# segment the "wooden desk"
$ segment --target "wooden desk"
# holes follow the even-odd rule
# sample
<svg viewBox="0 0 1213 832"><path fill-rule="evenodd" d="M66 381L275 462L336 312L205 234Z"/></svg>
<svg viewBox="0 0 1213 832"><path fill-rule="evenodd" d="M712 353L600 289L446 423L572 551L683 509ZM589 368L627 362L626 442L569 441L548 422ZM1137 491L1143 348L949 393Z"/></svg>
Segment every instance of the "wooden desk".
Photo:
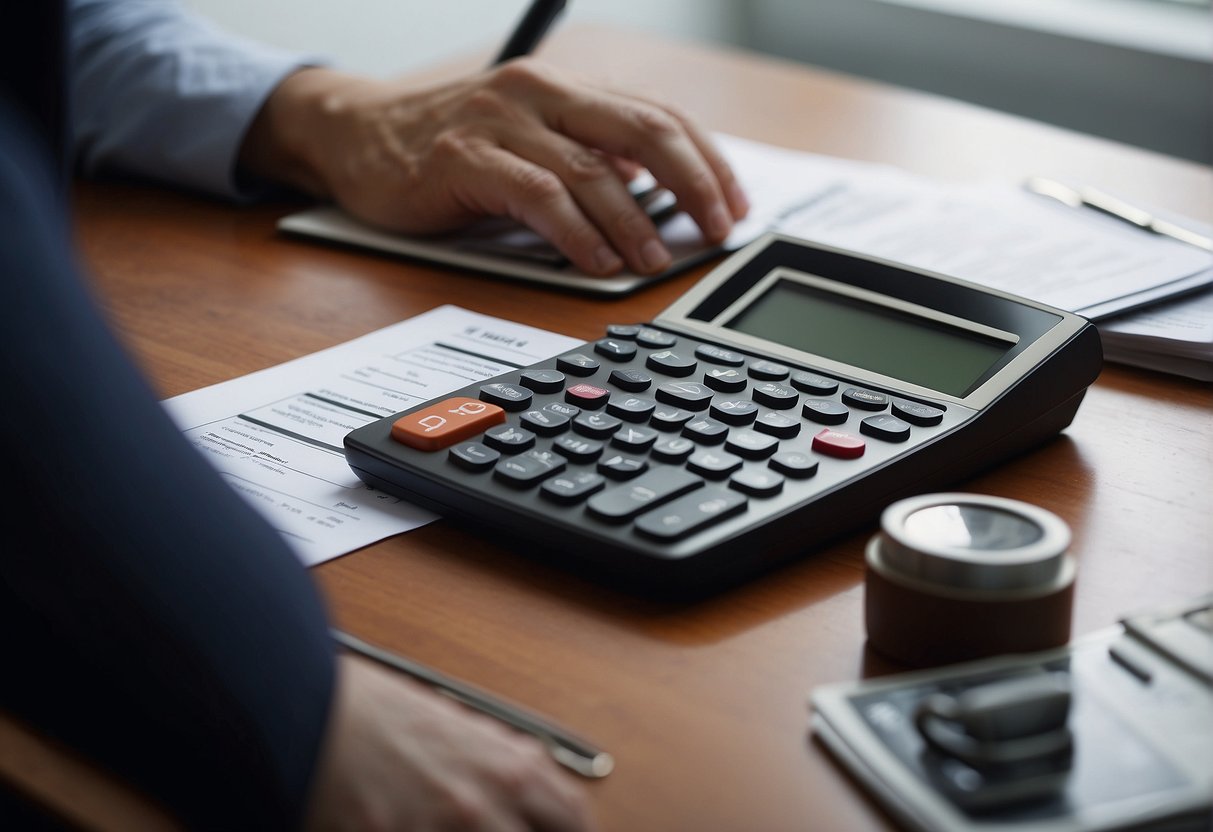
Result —
<svg viewBox="0 0 1213 832"><path fill-rule="evenodd" d="M890 669L864 652L861 549L871 527L769 576L691 607L638 601L539 565L466 529L439 521L314 569L341 627L544 712L600 743L617 757L617 772L589 787L605 828L613 830L715 830L888 829L892 824L809 737L806 697L814 686ZM692 284L702 270L621 300L594 300L285 239L274 233L274 220L296 206L280 204L240 209L146 187L90 184L78 189L79 237L102 299L140 361L165 397L283 362L448 303L589 339L607 323L649 320ZM998 177L1014 182L1031 173L1070 175L1210 220L1213 172L1205 168L968 106L766 59L609 30L563 31L545 51L552 61L678 101L713 128L802 149L888 163L946 178ZM1213 587L1209 541L1213 539L1213 387L1110 365L1090 392L1071 428L1055 442L961 485L964 489L1026 500L1056 512L1073 526L1079 568L1074 633L1092 632L1141 607L1182 599Z"/></svg>

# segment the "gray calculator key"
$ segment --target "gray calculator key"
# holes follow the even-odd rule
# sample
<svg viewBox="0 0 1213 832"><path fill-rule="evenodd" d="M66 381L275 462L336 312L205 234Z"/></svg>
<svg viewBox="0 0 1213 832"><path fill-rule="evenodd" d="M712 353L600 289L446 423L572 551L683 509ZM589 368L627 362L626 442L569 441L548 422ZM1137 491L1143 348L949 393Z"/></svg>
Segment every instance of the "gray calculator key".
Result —
<svg viewBox="0 0 1213 832"><path fill-rule="evenodd" d="M739 457L722 450L702 450L692 455L687 462L687 467L690 471L710 479L724 479L743 465L743 460Z"/></svg>
<svg viewBox="0 0 1213 832"><path fill-rule="evenodd" d="M624 394L612 396L607 405L607 412L612 415L631 422L646 422L651 414L655 409L656 405L652 400Z"/></svg>
<svg viewBox="0 0 1213 832"><path fill-rule="evenodd" d="M731 432L726 441L725 449L748 459L762 459L771 455L778 448L779 442L774 436L747 429Z"/></svg>
<svg viewBox="0 0 1213 832"><path fill-rule="evenodd" d="M755 401L771 408L784 410L794 408L799 400L799 395L795 389L787 385L773 382L765 382L755 385L752 394Z"/></svg>
<svg viewBox="0 0 1213 832"><path fill-rule="evenodd" d="M859 388L848 388L841 396L843 403L865 410L876 411L882 410L889 405L889 396L881 392Z"/></svg>
<svg viewBox="0 0 1213 832"><path fill-rule="evenodd" d="M863 419L860 424L860 432L864 434L888 441L895 442L903 442L909 438L911 431L908 423L894 416L885 414L878 414Z"/></svg>
<svg viewBox="0 0 1213 832"><path fill-rule="evenodd" d="M677 381L661 384L656 391L656 397L660 402L695 411L700 411L707 408L713 397L713 391L703 384L686 381Z"/></svg>
<svg viewBox="0 0 1213 832"><path fill-rule="evenodd" d="M759 359L750 363L748 369L749 375L756 379L767 381L778 381L788 377L790 370L788 366L775 362L763 359Z"/></svg>
<svg viewBox="0 0 1213 832"><path fill-rule="evenodd" d="M652 377L648 373L635 369L614 369L609 376L609 383L613 384L623 390L634 392L643 391L652 385Z"/></svg>
<svg viewBox="0 0 1213 832"><path fill-rule="evenodd" d="M664 438L655 443L650 453L653 458L659 461L676 464L683 462L697 446L690 439L680 436Z"/></svg>
<svg viewBox="0 0 1213 832"><path fill-rule="evenodd" d="M743 511L749 503L744 495L735 491L716 487L698 490L641 515L635 522L636 529L648 535L663 540L674 540L711 526Z"/></svg>
<svg viewBox="0 0 1213 832"><path fill-rule="evenodd" d="M532 450L519 455L504 458L495 466L494 473L496 477L515 487L526 487L535 484L551 475L561 472L568 464L564 457L551 451Z"/></svg>
<svg viewBox="0 0 1213 832"><path fill-rule="evenodd" d="M634 340L643 328L639 325L612 324L607 326L606 331L607 336L611 338L630 340Z"/></svg>
<svg viewBox="0 0 1213 832"><path fill-rule="evenodd" d="M606 490L590 499L587 507L590 512L603 519L614 521L630 520L650 509L702 486L703 480L679 468L662 468L645 473L626 484Z"/></svg>
<svg viewBox="0 0 1213 832"><path fill-rule="evenodd" d="M939 424L942 420L944 413L943 408L931 406L911 401L894 398L892 402L892 413L897 416L913 424L921 426L930 426Z"/></svg>
<svg viewBox="0 0 1213 832"><path fill-rule="evenodd" d="M784 477L773 470L757 468L745 468L735 473L731 478L729 483L730 487L748 494L761 497L772 496L780 492L784 482Z"/></svg>
<svg viewBox="0 0 1213 832"><path fill-rule="evenodd" d="M569 374L579 376L587 376L592 375L600 368L600 363L591 357L581 353L563 355L557 358L557 369Z"/></svg>
<svg viewBox="0 0 1213 832"><path fill-rule="evenodd" d="M721 422L733 425L741 425L748 424L754 421L758 413L758 406L752 401L745 399L721 399L713 402L709 410L710 415Z"/></svg>
<svg viewBox="0 0 1213 832"><path fill-rule="evenodd" d="M633 358L637 352L637 348L634 343L620 339L610 338L604 338L594 343L594 351L598 354L615 361L621 361Z"/></svg>
<svg viewBox="0 0 1213 832"><path fill-rule="evenodd" d="M684 424L682 435L704 445L714 445L722 443L730 430L728 426L716 420L704 417L698 417Z"/></svg>
<svg viewBox="0 0 1213 832"><path fill-rule="evenodd" d="M838 381L814 373L803 371L797 371L792 374L790 380L792 385L799 390L814 395L832 395L838 390Z"/></svg>
<svg viewBox="0 0 1213 832"><path fill-rule="evenodd" d="M745 358L742 354L711 345L704 344L697 347L694 353L698 358L718 364L729 366L740 366L744 364Z"/></svg>
<svg viewBox="0 0 1213 832"><path fill-rule="evenodd" d="M668 350L664 350L659 352L651 353L646 360L646 367L652 370L674 376L687 376L694 372L698 362L693 358L678 354Z"/></svg>
<svg viewBox="0 0 1213 832"><path fill-rule="evenodd" d="M692 411L666 405L657 405L650 418L650 425L659 430L667 431L678 430L695 415Z"/></svg>
<svg viewBox="0 0 1213 832"><path fill-rule="evenodd" d="M703 382L713 389L720 392L731 393L742 392L748 384L748 377L739 370L733 367L715 367L708 370L705 374Z"/></svg>
<svg viewBox="0 0 1213 832"><path fill-rule="evenodd" d="M537 369L523 372L520 378L520 382L523 386L540 393L550 393L557 392L563 388L566 378L564 373L551 369Z"/></svg>
<svg viewBox="0 0 1213 832"><path fill-rule="evenodd" d="M801 424L799 420L785 414L774 412L768 412L758 417L753 426L755 430L781 439L792 438L798 435L801 429Z"/></svg>
<svg viewBox="0 0 1213 832"><path fill-rule="evenodd" d="M807 399L802 408L802 414L805 418L820 424L835 425L845 423L851 410L841 403L830 399Z"/></svg>
<svg viewBox="0 0 1213 832"><path fill-rule="evenodd" d="M677 338L671 334L651 328L643 328L636 334L636 340L638 344L644 347L656 349L666 348L674 346L677 342Z"/></svg>
<svg viewBox="0 0 1213 832"><path fill-rule="evenodd" d="M451 447L449 451L449 458L451 462L466 470L475 471L484 471L493 466L501 457L501 453L476 442L464 442Z"/></svg>
<svg viewBox="0 0 1213 832"><path fill-rule="evenodd" d="M499 406L508 411L518 411L526 409L531 403L533 396L532 391L522 386L502 383L492 383L481 386L479 398L484 401Z"/></svg>
<svg viewBox="0 0 1213 832"><path fill-rule="evenodd" d="M594 438L604 438L608 437L620 428L623 424L621 420L613 416L604 413L590 412L583 412L574 419L573 424L574 431L582 435Z"/></svg>
<svg viewBox="0 0 1213 832"><path fill-rule="evenodd" d="M535 442L535 434L528 430L507 424L491 427L484 435L484 443L493 448L507 454L516 454L531 448Z"/></svg>
<svg viewBox="0 0 1213 832"><path fill-rule="evenodd" d="M807 453L796 451L784 451L776 454L769 459L768 466L772 469L794 479L803 479L811 477L817 473L819 462Z"/></svg>
<svg viewBox="0 0 1213 832"><path fill-rule="evenodd" d="M654 443L658 435L656 431L650 428L631 425L625 425L611 437L612 446L631 453L642 453L648 450Z"/></svg>
<svg viewBox="0 0 1213 832"><path fill-rule="evenodd" d="M648 463L644 459L616 454L603 456L596 465L599 472L613 479L620 480L629 479L642 473L648 469Z"/></svg>
<svg viewBox="0 0 1213 832"><path fill-rule="evenodd" d="M600 440L584 438L570 434L558 438L553 442L552 449L575 463L586 463L594 461L601 455L604 445Z"/></svg>
<svg viewBox="0 0 1213 832"><path fill-rule="evenodd" d="M540 491L543 496L558 503L567 505L576 503L599 491L605 486L606 480L599 474L592 472L585 471L574 473L562 473L544 481Z"/></svg>
<svg viewBox="0 0 1213 832"><path fill-rule="evenodd" d="M520 416L520 422L523 427L539 435L546 436L552 436L567 430L571 419L567 416L544 409L528 411Z"/></svg>

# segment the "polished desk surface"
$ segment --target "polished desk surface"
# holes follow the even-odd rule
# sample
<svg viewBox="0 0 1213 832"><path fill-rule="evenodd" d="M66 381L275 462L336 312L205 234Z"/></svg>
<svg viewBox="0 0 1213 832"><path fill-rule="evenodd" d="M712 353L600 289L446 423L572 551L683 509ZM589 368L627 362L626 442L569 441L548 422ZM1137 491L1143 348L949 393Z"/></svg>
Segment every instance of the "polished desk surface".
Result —
<svg viewBox="0 0 1213 832"><path fill-rule="evenodd" d="M615 830L887 829L892 824L841 771L809 734L807 697L813 686L889 672L896 668L865 651L862 546L875 529L871 525L776 572L694 605L663 604L621 595L538 563L469 529L439 521L314 568L341 627L535 709L599 743L617 757L616 772L587 786L604 828ZM275 232L275 220L298 205L276 204L242 209L140 185L93 183L77 188L80 244L105 307L165 398L334 345L447 302L585 339L598 337L606 323L649 320L685 291L705 268L620 299L593 299L284 238ZM961 104L771 60L615 30L573 29L559 33L543 52L553 62L678 102L712 128L808 151L883 162L946 179L994 178L1017 183L1027 174L1068 175L1209 221L1213 174L1207 168ZM1111 625L1126 613L1213 589L1213 387L1187 380L1109 365L1090 391L1072 426L1057 440L957 486L966 490L1026 500L1055 512L1071 525L1079 567L1073 629L1075 636Z"/></svg>

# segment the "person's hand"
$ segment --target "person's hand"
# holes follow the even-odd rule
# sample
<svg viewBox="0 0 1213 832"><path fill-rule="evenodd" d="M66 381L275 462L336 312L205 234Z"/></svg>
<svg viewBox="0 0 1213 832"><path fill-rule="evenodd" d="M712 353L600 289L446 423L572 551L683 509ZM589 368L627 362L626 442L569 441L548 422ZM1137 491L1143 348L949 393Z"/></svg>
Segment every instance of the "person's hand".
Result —
<svg viewBox="0 0 1213 832"><path fill-rule="evenodd" d="M504 63L474 77L434 89L415 91L397 82L374 81L319 68L302 70L286 78L271 95L251 128L239 160L244 170L333 200L358 218L394 231L420 235L453 230L483 216L508 216L538 231L584 272L606 276L625 266L638 273L659 273L671 260L655 228L625 186L629 176L644 167L673 194L710 242L721 242L748 209L746 198L728 165L702 128L670 106L574 81L530 58Z"/></svg>
<svg viewBox="0 0 1213 832"><path fill-rule="evenodd" d="M539 741L467 709L402 676L356 657L339 658L338 688L309 803L307 831L352 830L436 832L440 830L586 832L595 829L582 790L552 760Z"/></svg>

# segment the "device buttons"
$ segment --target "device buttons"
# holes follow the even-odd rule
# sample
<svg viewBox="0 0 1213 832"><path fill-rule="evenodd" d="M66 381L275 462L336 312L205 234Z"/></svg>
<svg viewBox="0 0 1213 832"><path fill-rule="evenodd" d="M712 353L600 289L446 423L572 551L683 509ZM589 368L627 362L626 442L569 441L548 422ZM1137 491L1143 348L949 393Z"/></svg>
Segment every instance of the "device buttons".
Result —
<svg viewBox="0 0 1213 832"><path fill-rule="evenodd" d="M942 420L944 413L944 409L902 399L892 399L892 410L893 414L913 424L921 426L930 426L939 424Z"/></svg>
<svg viewBox="0 0 1213 832"><path fill-rule="evenodd" d="M638 530L656 539L671 540L686 536L741 512L746 508L748 501L744 495L734 491L717 488L709 488L683 496L661 507L640 516L634 524Z"/></svg>
<svg viewBox="0 0 1213 832"><path fill-rule="evenodd" d="M857 458L863 455L866 449L866 444L863 439L847 433L826 428L814 436L812 442L813 450L836 458L849 459Z"/></svg>
<svg viewBox="0 0 1213 832"><path fill-rule="evenodd" d="M878 414L864 418L860 424L861 433L892 442L904 442L910 437L910 426L905 422L893 416L884 414Z"/></svg>
<svg viewBox="0 0 1213 832"><path fill-rule="evenodd" d="M424 451L434 451L448 447L505 421L505 410L499 406L467 397L454 397L401 417L394 422L390 434L392 439L413 448Z"/></svg>
<svg viewBox="0 0 1213 832"><path fill-rule="evenodd" d="M861 409L873 411L883 410L889 403L889 398L886 394L861 388L848 388L841 395L843 403Z"/></svg>

